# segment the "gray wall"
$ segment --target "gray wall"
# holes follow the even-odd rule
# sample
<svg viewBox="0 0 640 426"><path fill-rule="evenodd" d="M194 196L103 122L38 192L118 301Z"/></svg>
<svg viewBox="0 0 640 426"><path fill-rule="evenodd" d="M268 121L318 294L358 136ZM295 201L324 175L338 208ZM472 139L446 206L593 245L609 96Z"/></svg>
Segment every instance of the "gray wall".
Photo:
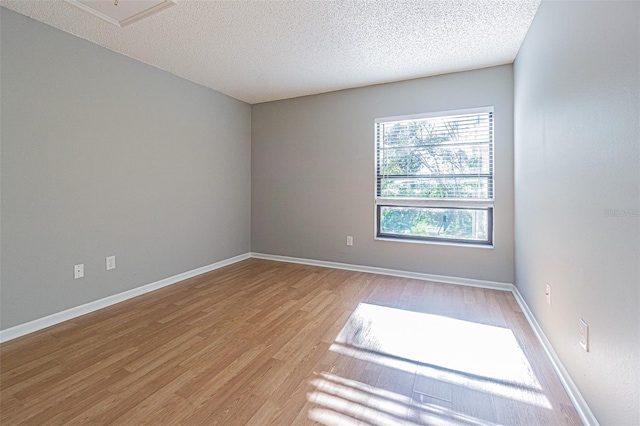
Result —
<svg viewBox="0 0 640 426"><path fill-rule="evenodd" d="M252 250L256 252L380 267L435 274L512 283L514 279L513 246L513 85L512 65L491 68L253 105L252 110ZM495 106L495 168L496 184L494 249L382 241L374 241L374 118L380 117L475 107L488 105ZM346 247L346 235L354 235L354 247Z"/></svg>
<svg viewBox="0 0 640 426"><path fill-rule="evenodd" d="M113 52L10 11L1 8L1 232L1 325L3 329L250 251L250 106L244 103ZM73 264L85 264L85 278L73 281ZM105 272L105 256L116 255L117 269Z"/></svg>
<svg viewBox="0 0 640 426"><path fill-rule="evenodd" d="M515 62L515 186L516 284L567 369L601 424L640 425L640 108L640 2L549 2L543 1ZM586 354L578 344L580 317L590 325L591 350ZM545 305L545 282L552 283L552 306Z"/></svg>

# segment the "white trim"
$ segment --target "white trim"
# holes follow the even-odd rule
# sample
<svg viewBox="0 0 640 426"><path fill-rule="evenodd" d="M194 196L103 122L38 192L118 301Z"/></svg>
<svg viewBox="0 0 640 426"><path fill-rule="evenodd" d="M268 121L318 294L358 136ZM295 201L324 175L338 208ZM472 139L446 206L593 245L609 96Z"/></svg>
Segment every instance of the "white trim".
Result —
<svg viewBox="0 0 640 426"><path fill-rule="evenodd" d="M251 257L253 258L301 264L361 272L400 277L421 280L483 288L505 291L511 291L514 287L512 283L507 283L472 279L468 278L444 276L431 274L405 271L376 267L362 265L358 265L291 257L258 253L252 252Z"/></svg>
<svg viewBox="0 0 640 426"><path fill-rule="evenodd" d="M582 421L586 425L598 426L599 423L573 381L518 290L513 284L498 282L457 277L453 277L367 266L274 255L251 252L240 255L189 271L149 284L60 312L0 331L0 342L5 342L48 327L132 298L179 282L198 275L251 258L277 261L384 275L491 289L512 292L524 315L545 352Z"/></svg>
<svg viewBox="0 0 640 426"><path fill-rule="evenodd" d="M207 272L245 260L251 257L251 253L245 253L240 255L169 277L152 283L81 305L44 317L0 331L0 342L5 342L48 327L98 310L132 298L147 293L182 281Z"/></svg>
<svg viewBox="0 0 640 426"><path fill-rule="evenodd" d="M512 291L515 298L538 340L542 345L546 354L582 421L586 425L598 426L599 423L567 371L528 306L515 285Z"/></svg>

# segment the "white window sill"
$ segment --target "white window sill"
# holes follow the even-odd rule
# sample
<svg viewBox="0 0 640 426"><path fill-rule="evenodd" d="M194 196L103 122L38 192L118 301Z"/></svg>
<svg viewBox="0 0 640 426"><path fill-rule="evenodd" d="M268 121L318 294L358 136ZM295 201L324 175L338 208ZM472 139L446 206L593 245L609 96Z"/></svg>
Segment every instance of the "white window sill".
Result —
<svg viewBox="0 0 640 426"><path fill-rule="evenodd" d="M450 246L470 248L493 249L495 248L493 244L491 245L484 244L466 243L449 242L445 241L438 241L405 239L382 237L374 237L374 240L391 242L404 243L422 244L433 245Z"/></svg>

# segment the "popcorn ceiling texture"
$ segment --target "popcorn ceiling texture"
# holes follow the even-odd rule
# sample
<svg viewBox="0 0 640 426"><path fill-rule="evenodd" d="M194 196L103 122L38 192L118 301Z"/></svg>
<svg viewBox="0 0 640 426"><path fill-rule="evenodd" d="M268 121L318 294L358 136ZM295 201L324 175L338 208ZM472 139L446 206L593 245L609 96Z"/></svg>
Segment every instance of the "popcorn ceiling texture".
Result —
<svg viewBox="0 0 640 426"><path fill-rule="evenodd" d="M513 62L541 0L501 1L497 0L427 1L211 1L179 0L177 5L124 28L116 27L61 0L0 0L0 5L92 42L251 104L324 92L491 66Z"/></svg>

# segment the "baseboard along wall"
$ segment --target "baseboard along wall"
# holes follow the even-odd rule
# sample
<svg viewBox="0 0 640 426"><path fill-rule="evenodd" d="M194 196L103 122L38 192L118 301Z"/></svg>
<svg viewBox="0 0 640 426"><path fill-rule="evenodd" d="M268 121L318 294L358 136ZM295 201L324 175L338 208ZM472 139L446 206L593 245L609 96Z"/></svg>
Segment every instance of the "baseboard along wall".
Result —
<svg viewBox="0 0 640 426"><path fill-rule="evenodd" d="M179 274L151 283L120 293L87 303L25 323L4 330L0 330L0 343L8 341L78 317L138 296L185 280L207 272L245 260L251 257L251 253L246 253Z"/></svg>
<svg viewBox="0 0 640 426"><path fill-rule="evenodd" d="M251 258L323 267L399 277L450 284L477 287L512 292L537 338L542 345L556 373L574 405L584 424L598 426L598 422L567 371L524 300L515 285L511 283L507 283L437 275L360 265L349 264L259 253L249 252L167 278L130 290L60 312L0 331L0 343L8 341L43 329L54 325L98 310L132 298L232 264Z"/></svg>

